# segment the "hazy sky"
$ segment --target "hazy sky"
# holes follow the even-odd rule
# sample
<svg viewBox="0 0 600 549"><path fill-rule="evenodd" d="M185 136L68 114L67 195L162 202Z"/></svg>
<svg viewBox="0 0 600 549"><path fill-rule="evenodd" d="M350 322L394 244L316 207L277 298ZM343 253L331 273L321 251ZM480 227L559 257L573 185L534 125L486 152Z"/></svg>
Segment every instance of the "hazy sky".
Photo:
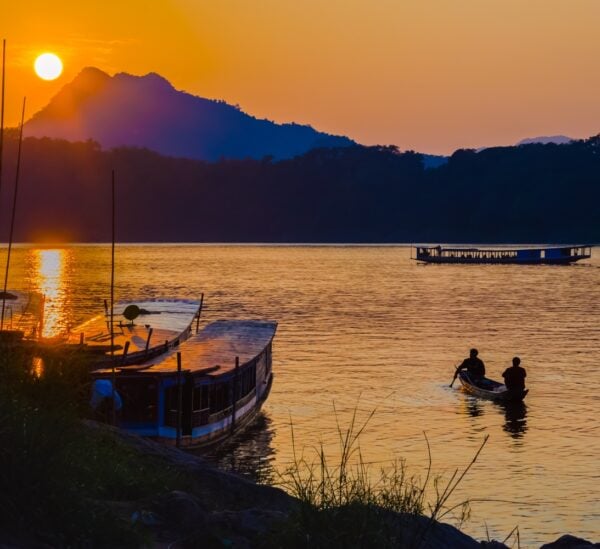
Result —
<svg viewBox="0 0 600 549"><path fill-rule="evenodd" d="M56 92L85 66L95 66L108 72L161 73L176 87L194 94L239 104L246 113L280 122L297 121L327 132L347 135L364 144L397 144L400 148L446 154L458 148L513 143L525 137L560 134L583 138L600 132L600 0L171 0L136 0L99 2L30 0L26 2L3 2L0 24L0 38L7 38L7 124L17 124L23 95L28 95L29 115L43 107ZM42 51L54 51L64 60L65 72L56 82L45 82L33 75L33 59Z"/></svg>

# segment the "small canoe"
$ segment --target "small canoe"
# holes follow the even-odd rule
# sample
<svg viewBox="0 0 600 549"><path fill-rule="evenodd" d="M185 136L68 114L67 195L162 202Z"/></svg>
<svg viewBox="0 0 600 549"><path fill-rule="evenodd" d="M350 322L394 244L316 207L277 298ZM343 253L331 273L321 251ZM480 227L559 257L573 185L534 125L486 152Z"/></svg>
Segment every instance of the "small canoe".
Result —
<svg viewBox="0 0 600 549"><path fill-rule="evenodd" d="M484 377L476 383L472 379L467 371L462 371L457 375L465 391L475 396L501 402L515 402L522 401L528 393L528 389L520 390L508 390L504 384Z"/></svg>

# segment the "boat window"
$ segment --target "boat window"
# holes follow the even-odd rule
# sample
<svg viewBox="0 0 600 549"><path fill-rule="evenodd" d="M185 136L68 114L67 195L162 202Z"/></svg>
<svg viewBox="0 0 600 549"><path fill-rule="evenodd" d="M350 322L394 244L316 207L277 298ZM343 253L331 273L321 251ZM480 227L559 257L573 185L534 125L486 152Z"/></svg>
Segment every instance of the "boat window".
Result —
<svg viewBox="0 0 600 549"><path fill-rule="evenodd" d="M122 377L116 381L118 382L116 387L123 402L121 416L121 420L125 422L139 422L144 423L151 422L155 422L157 418L157 401L158 397L157 384L154 379L142 378L132 378Z"/></svg>
<svg viewBox="0 0 600 549"><path fill-rule="evenodd" d="M230 406L230 396L232 388L232 381L214 383L210 388L209 399L209 403L210 413L216 413Z"/></svg>

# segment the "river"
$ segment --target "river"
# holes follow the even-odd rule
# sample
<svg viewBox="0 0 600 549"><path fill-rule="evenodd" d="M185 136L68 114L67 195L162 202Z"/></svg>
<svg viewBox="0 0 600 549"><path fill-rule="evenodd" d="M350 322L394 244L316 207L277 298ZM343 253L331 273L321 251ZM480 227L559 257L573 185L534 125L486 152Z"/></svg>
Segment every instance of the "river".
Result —
<svg viewBox="0 0 600 549"><path fill-rule="evenodd" d="M566 532L597 540L600 536L600 251L595 247L591 260L567 267L424 265L411 261L408 246L311 246L179 245L118 245L116 252L116 298L197 297L204 292L203 322L224 318L275 319L279 324L274 349L274 385L261 417L245 434L212 457L222 466L271 480L293 460L291 422L297 450L304 447L306 456L321 442L334 458L337 450L337 426L346 429L355 410L361 422L375 411L360 439L361 452L374 471L404 458L411 473L424 476L427 464L425 433L430 443L434 472L446 478L469 463L487 434L488 442L451 501L472 500L472 514L462 530L479 539L503 539L518 525L522 547L536 547ZM55 334L99 311L110 290L110 247L90 244L46 249L23 245L15 247L8 288L40 290L47 295L45 334ZM498 379L514 355L520 357L528 373L529 394L523 406L513 410L467 396L457 386L449 388L454 366L467 356L470 347L477 347L490 376Z"/></svg>

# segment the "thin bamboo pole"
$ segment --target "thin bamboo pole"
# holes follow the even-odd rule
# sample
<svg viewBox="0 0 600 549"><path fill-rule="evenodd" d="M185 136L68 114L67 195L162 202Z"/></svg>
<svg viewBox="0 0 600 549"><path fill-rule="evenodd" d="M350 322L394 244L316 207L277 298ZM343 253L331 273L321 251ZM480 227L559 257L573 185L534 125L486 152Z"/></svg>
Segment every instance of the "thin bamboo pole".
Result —
<svg viewBox="0 0 600 549"><path fill-rule="evenodd" d="M0 330L3 330L5 311L7 286L14 231L15 218L20 172L23 130L26 102L26 99L24 96L20 128L15 181L11 219L8 250L6 264L2 301L2 308L0 320Z"/></svg>
<svg viewBox="0 0 600 549"><path fill-rule="evenodd" d="M4 116L5 94L5 81L6 47L6 41L7 40L3 39L2 62L2 75L1 82L0 105L0 192L2 187L2 175L3 153L4 127Z"/></svg>
<svg viewBox="0 0 600 549"><path fill-rule="evenodd" d="M181 373L182 371L182 365L181 352L177 352L177 415L176 438L176 447L179 448L181 444L182 424L182 403L183 401Z"/></svg>
<svg viewBox="0 0 600 549"><path fill-rule="evenodd" d="M111 188L111 269L110 292L110 320L109 324L111 348L111 355L112 371L111 375L112 393L112 424L116 426L116 401L115 397L116 385L115 358L114 349L114 332L113 328L114 316L114 302L115 256L115 173L112 169Z"/></svg>

